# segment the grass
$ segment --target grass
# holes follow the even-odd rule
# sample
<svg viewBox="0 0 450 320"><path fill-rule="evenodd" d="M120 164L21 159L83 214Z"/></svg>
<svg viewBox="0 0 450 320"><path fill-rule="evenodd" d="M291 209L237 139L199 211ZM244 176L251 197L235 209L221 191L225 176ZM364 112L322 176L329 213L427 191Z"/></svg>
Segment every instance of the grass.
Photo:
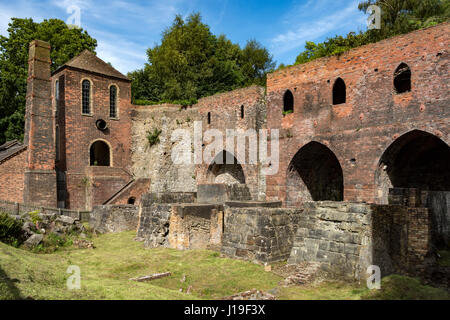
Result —
<svg viewBox="0 0 450 320"><path fill-rule="evenodd" d="M439 251L440 258L438 260L438 264L441 266L446 267L450 267L450 251L446 250L448 251Z"/></svg>
<svg viewBox="0 0 450 320"><path fill-rule="evenodd" d="M150 300L217 299L255 288L264 291L277 290L277 299L299 299L303 300L318 299L347 299L351 300L364 299L418 299L449 298L445 291L421 285L417 280L393 275L382 280L382 290L371 291L358 284L335 282L323 282L319 284L284 288L277 286L282 278L270 272L265 272L264 267L243 261L221 258L217 252L203 250L183 251L161 248L148 250L143 248L143 244L133 241L135 232L124 233L103 235L93 239L96 249L78 249L65 247L51 254L37 254L0 243L0 299L85 299L89 300L102 299L145 299ZM66 287L66 280L70 275L65 272L70 265L78 265L81 270L81 290L70 291ZM172 276L154 281L141 283L128 280L132 278L161 272L171 272ZM191 285L191 294L185 293Z"/></svg>

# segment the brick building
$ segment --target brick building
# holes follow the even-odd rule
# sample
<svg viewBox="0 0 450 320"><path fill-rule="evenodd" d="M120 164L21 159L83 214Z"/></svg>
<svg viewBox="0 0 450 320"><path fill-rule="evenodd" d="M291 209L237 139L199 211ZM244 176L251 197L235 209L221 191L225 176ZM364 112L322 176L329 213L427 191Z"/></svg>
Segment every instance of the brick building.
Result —
<svg viewBox="0 0 450 320"><path fill-rule="evenodd" d="M235 183L247 185L252 200L282 200L284 206L301 206L303 202L313 200L354 201L384 204L388 202L389 188L415 188L426 191L450 191L449 78L449 23L439 25L357 48L343 54L280 70L268 75L267 90L255 86L202 99L196 105L186 108L174 105L148 106L132 106L130 80L87 50L50 75L50 46L41 40L30 43L30 53L25 138L24 145L14 142L0 146L0 180L2 200L79 209L90 209L95 205L135 203L145 192L196 192L198 184ZM182 167L174 165L171 160L171 133L178 128L193 130L194 121L201 121L204 129L280 129L280 162L278 174L271 176L261 176L261 165L244 164L238 158L235 165L223 166L212 163ZM148 146L147 134L155 129L161 129L160 142L157 146ZM224 150L219 158L226 154L236 155L235 150Z"/></svg>

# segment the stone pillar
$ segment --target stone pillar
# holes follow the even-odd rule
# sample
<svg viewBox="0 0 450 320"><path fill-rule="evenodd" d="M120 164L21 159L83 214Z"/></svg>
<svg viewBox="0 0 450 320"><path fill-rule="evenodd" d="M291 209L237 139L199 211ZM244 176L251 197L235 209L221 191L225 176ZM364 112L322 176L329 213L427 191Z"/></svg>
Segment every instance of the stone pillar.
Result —
<svg viewBox="0 0 450 320"><path fill-rule="evenodd" d="M39 40L35 40L30 43L29 50L29 67L28 71L26 105L25 126L25 135L24 142L28 147L28 151L27 168L25 173L24 192L24 203L31 204L40 206L57 207L57 196L55 162L54 120L54 114L52 106L51 92L50 55L50 44Z"/></svg>

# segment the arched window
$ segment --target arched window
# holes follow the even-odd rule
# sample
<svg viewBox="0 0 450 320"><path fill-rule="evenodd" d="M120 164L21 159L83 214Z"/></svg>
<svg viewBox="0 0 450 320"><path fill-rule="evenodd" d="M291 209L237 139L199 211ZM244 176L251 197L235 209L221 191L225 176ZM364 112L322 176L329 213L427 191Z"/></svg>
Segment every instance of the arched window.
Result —
<svg viewBox="0 0 450 320"><path fill-rule="evenodd" d="M209 111L207 115L207 120L208 124L211 124L211 114Z"/></svg>
<svg viewBox="0 0 450 320"><path fill-rule="evenodd" d="M91 145L90 150L90 166L110 166L110 149L108 145L108 144L103 141L96 141Z"/></svg>
<svg viewBox="0 0 450 320"><path fill-rule="evenodd" d="M82 113L85 114L89 114L91 113L90 106L90 87L91 85L89 80L84 80L82 83Z"/></svg>
<svg viewBox="0 0 450 320"><path fill-rule="evenodd" d="M130 197L127 202L129 205L135 205L136 199L135 197Z"/></svg>
<svg viewBox="0 0 450 320"><path fill-rule="evenodd" d="M333 88L333 105L343 104L346 103L346 86L344 80L340 78L338 78L335 82Z"/></svg>
<svg viewBox="0 0 450 320"><path fill-rule="evenodd" d="M408 65L402 62L396 70L394 76L394 85L395 89L398 94L411 91L411 71Z"/></svg>
<svg viewBox="0 0 450 320"><path fill-rule="evenodd" d="M113 118L117 118L117 87L113 85L113 86L110 87L110 117Z"/></svg>
<svg viewBox="0 0 450 320"><path fill-rule="evenodd" d="M286 115L294 112L294 98L292 92L289 90L287 90L284 95L283 100L283 114Z"/></svg>
<svg viewBox="0 0 450 320"><path fill-rule="evenodd" d="M55 97L56 107L58 107L59 99L59 80L56 80L55 83Z"/></svg>

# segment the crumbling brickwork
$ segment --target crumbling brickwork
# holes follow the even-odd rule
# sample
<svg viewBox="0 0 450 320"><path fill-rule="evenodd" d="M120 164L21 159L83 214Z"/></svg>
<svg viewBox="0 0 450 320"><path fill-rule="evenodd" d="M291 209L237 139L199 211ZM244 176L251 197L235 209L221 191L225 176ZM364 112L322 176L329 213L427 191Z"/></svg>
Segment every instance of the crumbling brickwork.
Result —
<svg viewBox="0 0 450 320"><path fill-rule="evenodd" d="M24 143L28 148L26 170L24 174L24 182L23 201L28 204L35 204L45 206L56 207L56 174L55 170L54 117L53 110L49 107L51 106L50 53L50 44L41 40L36 40L30 43L29 50L29 63L27 85L26 110L25 119L25 136Z"/></svg>
<svg viewBox="0 0 450 320"><path fill-rule="evenodd" d="M450 24L445 23L438 26L418 31L357 48L341 55L319 59L309 63L287 68L268 75L267 86L267 124L268 128L281 130L280 153L280 169L277 175L267 177L267 195L269 199L285 200L289 198L298 198L297 205L310 199L300 194L302 189L290 190L287 184L293 171L288 168L298 151L312 141L318 142L329 149L336 157L343 172L343 200L354 201L381 202L384 193L387 197L388 186L383 188L376 181L376 174L382 156L386 149L404 134L416 129L431 134L449 144L448 120L450 115L449 102L449 54L448 49ZM406 63L411 69L411 91L397 94L394 87L394 74L400 63ZM333 105L333 86L337 78L342 78L346 86L346 103ZM288 88L294 95L294 113L283 116L283 96Z"/></svg>

